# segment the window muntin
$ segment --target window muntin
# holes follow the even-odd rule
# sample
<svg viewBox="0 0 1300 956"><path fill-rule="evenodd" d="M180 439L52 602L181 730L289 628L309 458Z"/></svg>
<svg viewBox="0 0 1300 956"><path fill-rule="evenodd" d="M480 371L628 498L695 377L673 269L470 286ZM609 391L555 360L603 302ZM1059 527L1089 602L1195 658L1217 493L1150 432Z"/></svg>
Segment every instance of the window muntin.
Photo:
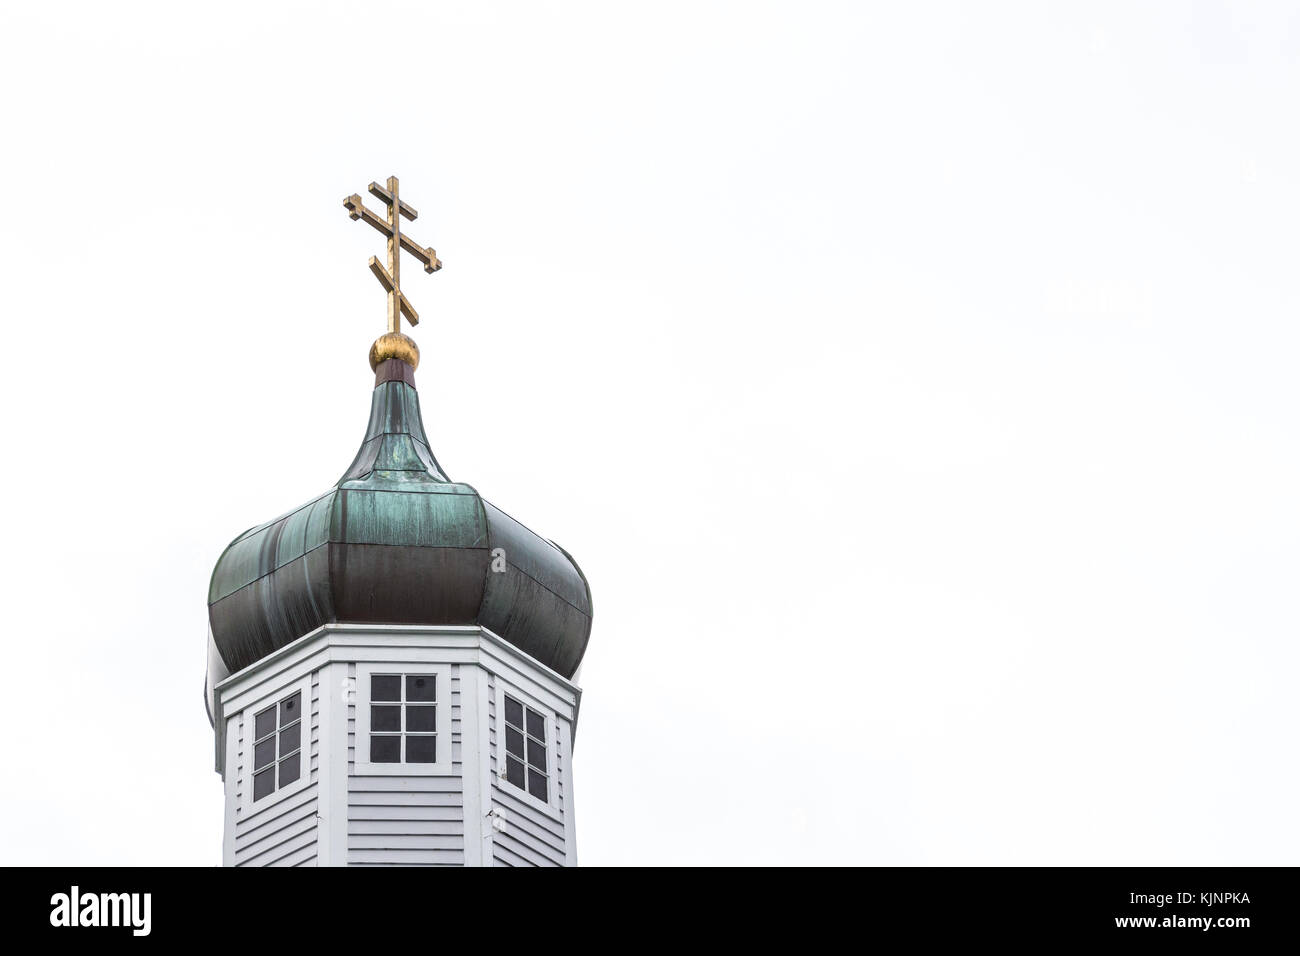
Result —
<svg viewBox="0 0 1300 956"><path fill-rule="evenodd" d="M370 677L370 713L369 744L370 762L377 764L433 764L437 762L437 675L433 673L403 674L386 674L372 673Z"/></svg>
<svg viewBox="0 0 1300 956"><path fill-rule="evenodd" d="M302 768L302 691L300 690L255 713L253 721L254 732L253 749L253 800L257 801L300 779Z"/></svg>
<svg viewBox="0 0 1300 956"><path fill-rule="evenodd" d="M506 777L507 781L545 803L549 800L549 790L546 735L546 721L544 715L507 694L504 696L506 761Z"/></svg>

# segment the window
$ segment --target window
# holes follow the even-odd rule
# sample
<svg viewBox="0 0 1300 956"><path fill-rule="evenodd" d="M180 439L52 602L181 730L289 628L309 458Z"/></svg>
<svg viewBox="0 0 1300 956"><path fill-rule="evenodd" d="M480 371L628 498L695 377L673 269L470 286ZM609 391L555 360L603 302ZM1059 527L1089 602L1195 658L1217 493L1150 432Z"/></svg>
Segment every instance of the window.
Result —
<svg viewBox="0 0 1300 956"><path fill-rule="evenodd" d="M312 774L311 758L313 697L312 675L308 673L273 685L261 696L249 702L238 714L240 759L239 802L243 813L251 814L275 805L311 784Z"/></svg>
<svg viewBox="0 0 1300 956"><path fill-rule="evenodd" d="M303 712L303 694L300 690L255 713L253 719L253 800L257 801L299 780L302 772Z"/></svg>
<svg viewBox="0 0 1300 956"><path fill-rule="evenodd" d="M370 763L433 764L437 762L437 674L381 674L370 674Z"/></svg>
<svg viewBox="0 0 1300 956"><path fill-rule="evenodd" d="M543 802L549 802L546 721L541 713L507 694L504 697L506 760L506 780Z"/></svg>
<svg viewBox="0 0 1300 956"><path fill-rule="evenodd" d="M358 662L355 671L355 698L349 712L355 719L354 774L402 776L448 774L454 772L452 723L453 689L453 668L449 664Z"/></svg>

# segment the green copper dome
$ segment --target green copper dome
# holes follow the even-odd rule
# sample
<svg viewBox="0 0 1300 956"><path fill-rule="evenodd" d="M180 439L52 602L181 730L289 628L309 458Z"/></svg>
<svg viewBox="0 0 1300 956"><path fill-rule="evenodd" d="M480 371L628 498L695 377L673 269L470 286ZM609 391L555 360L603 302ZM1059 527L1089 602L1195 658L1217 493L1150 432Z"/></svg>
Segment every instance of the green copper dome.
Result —
<svg viewBox="0 0 1300 956"><path fill-rule="evenodd" d="M243 533L226 548L213 570L208 599L210 628L207 697L218 682L326 623L454 625L481 625L568 679L578 669L591 632L592 604L587 582L572 557L482 498L469 484L451 482L435 459L423 429L412 367L397 358L379 363L367 432L353 463L330 490L281 517Z"/></svg>

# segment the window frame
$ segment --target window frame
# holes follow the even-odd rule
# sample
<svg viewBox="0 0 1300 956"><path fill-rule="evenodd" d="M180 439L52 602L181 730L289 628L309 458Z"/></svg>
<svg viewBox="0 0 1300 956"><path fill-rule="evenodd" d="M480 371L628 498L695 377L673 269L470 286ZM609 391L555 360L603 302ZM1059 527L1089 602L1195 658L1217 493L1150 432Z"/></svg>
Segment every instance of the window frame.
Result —
<svg viewBox="0 0 1300 956"><path fill-rule="evenodd" d="M497 768L495 776L497 788L558 820L563 815L559 797L559 783L561 776L558 740L561 725L556 712L531 695L513 686L507 686L498 678L495 689L495 753ZM545 802L531 794L525 786L521 788L512 783L506 775L507 760L505 699L507 695L534 711L541 714L546 724L547 738L545 742L547 757L548 798Z"/></svg>
<svg viewBox="0 0 1300 956"><path fill-rule="evenodd" d="M312 755L311 698L312 674L308 674L272 692L267 693L241 711L242 785L241 814L246 815L257 813L280 802L307 787L312 781ZM284 787L278 787L261 799L254 800L255 750L255 716L272 705L276 706L296 693L301 694L302 712L300 718L300 773L296 780ZM276 740L281 731L277 713ZM274 763L278 765L280 758L277 745L277 755Z"/></svg>
<svg viewBox="0 0 1300 956"><path fill-rule="evenodd" d="M355 684L352 703L355 708L355 753L352 774L356 776L419 776L453 774L451 712L451 666L447 664L433 664L402 662L368 662L356 664ZM431 763L375 763L370 760L371 708L371 677L377 675L402 675L404 697L406 676L433 676L435 680L435 717L434 728L436 761Z"/></svg>

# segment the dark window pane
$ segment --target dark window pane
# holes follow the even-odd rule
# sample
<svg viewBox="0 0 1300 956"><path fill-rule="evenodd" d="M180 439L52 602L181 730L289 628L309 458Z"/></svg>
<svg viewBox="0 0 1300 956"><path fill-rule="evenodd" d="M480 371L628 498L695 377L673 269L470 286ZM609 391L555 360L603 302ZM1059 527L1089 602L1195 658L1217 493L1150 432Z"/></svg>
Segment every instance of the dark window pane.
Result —
<svg viewBox="0 0 1300 956"><path fill-rule="evenodd" d="M523 763L511 757L507 757L507 778L510 783L522 789L525 782L524 778L525 774Z"/></svg>
<svg viewBox="0 0 1300 956"><path fill-rule="evenodd" d="M406 710L406 730L412 732L432 732L436 730L436 705L407 705Z"/></svg>
<svg viewBox="0 0 1300 956"><path fill-rule="evenodd" d="M301 763L301 751L279 762L279 786L283 787L299 779Z"/></svg>
<svg viewBox="0 0 1300 956"><path fill-rule="evenodd" d="M401 680L399 675L371 675L371 701L400 701Z"/></svg>
<svg viewBox="0 0 1300 956"><path fill-rule="evenodd" d="M299 692L281 702L280 707L280 725L284 726L300 718L302 713L301 700L301 693Z"/></svg>
<svg viewBox="0 0 1300 956"><path fill-rule="evenodd" d="M545 746L530 738L527 742L527 756L528 762L531 766L544 771L546 770L546 751Z"/></svg>
<svg viewBox="0 0 1300 956"><path fill-rule="evenodd" d="M530 770L528 774L528 792L539 799L545 801L548 799L547 785L547 777L543 774Z"/></svg>
<svg viewBox="0 0 1300 956"><path fill-rule="evenodd" d="M406 763L436 763L436 736L407 736L406 741Z"/></svg>
<svg viewBox="0 0 1300 956"><path fill-rule="evenodd" d="M301 742L301 730L302 724L300 722L280 732L280 745L279 754L283 756L299 749Z"/></svg>
<svg viewBox="0 0 1300 956"><path fill-rule="evenodd" d="M522 729L524 725L523 720L523 709L521 703L506 695L505 700L505 705L506 719L507 723Z"/></svg>
<svg viewBox="0 0 1300 956"><path fill-rule="evenodd" d="M436 682L435 675L407 675L406 680L406 701L436 701Z"/></svg>
<svg viewBox="0 0 1300 956"><path fill-rule="evenodd" d="M370 743L370 761L374 763L400 763L400 746L401 740L400 736L388 736L372 735Z"/></svg>
<svg viewBox="0 0 1300 956"><path fill-rule="evenodd" d="M275 741L275 737L273 736L255 745L254 762L254 769L258 770L271 764L275 761L276 754Z"/></svg>
<svg viewBox="0 0 1300 956"><path fill-rule="evenodd" d="M254 781L253 785L254 791L254 800L260 799L275 791L275 774L274 767L272 767L254 775Z"/></svg>
<svg viewBox="0 0 1300 956"><path fill-rule="evenodd" d="M542 715L531 709L527 709L527 732L532 736L544 741L546 739L545 728L545 723Z"/></svg>
<svg viewBox="0 0 1300 956"><path fill-rule="evenodd" d="M508 753L518 757L522 760L524 756L524 737L520 732L507 726L506 733L506 747Z"/></svg>
<svg viewBox="0 0 1300 956"><path fill-rule="evenodd" d="M401 705L376 705L371 707L371 731L401 731Z"/></svg>
<svg viewBox="0 0 1300 956"><path fill-rule="evenodd" d="M260 739L273 733L276 728L276 708L273 706L256 715L255 720L254 740Z"/></svg>

